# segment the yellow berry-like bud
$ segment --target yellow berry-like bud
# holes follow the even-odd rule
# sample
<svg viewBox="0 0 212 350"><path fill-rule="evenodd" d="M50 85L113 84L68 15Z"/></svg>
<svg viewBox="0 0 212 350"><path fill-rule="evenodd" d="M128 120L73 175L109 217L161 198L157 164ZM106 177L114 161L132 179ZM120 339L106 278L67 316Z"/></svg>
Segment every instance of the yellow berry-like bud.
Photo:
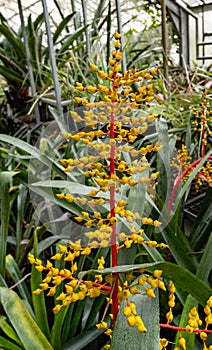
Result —
<svg viewBox="0 0 212 350"><path fill-rule="evenodd" d="M133 242L134 241L130 240L127 239L124 243L124 245L127 247L125 248L130 248Z"/></svg>
<svg viewBox="0 0 212 350"><path fill-rule="evenodd" d="M132 312L130 307L128 306L126 306L123 310L123 314L126 316L130 316Z"/></svg>
<svg viewBox="0 0 212 350"><path fill-rule="evenodd" d="M118 219L116 217L112 217L110 220L110 224L113 225L117 224L118 223Z"/></svg>
<svg viewBox="0 0 212 350"><path fill-rule="evenodd" d="M146 288L146 292L147 296L152 298L156 298L156 296L153 290L154 289L148 288Z"/></svg>
<svg viewBox="0 0 212 350"><path fill-rule="evenodd" d="M139 278L138 281L139 285L144 285L147 279L147 277L145 276L143 276Z"/></svg>
<svg viewBox="0 0 212 350"><path fill-rule="evenodd" d="M181 337L180 337L178 341L178 344L184 349L182 350L186 350L186 342L185 338Z"/></svg>
<svg viewBox="0 0 212 350"><path fill-rule="evenodd" d="M33 294L37 295L41 294L43 290L41 289L35 289L37 290L33 291Z"/></svg>
<svg viewBox="0 0 212 350"><path fill-rule="evenodd" d="M122 294L123 298L128 299L130 296L130 291L128 289L124 289L126 290L123 290Z"/></svg>
<svg viewBox="0 0 212 350"><path fill-rule="evenodd" d="M121 39L122 35L116 31L114 35L114 38L117 40Z"/></svg>
<svg viewBox="0 0 212 350"><path fill-rule="evenodd" d="M40 272L42 272L44 269L44 267L39 265L40 266L35 266L35 269Z"/></svg>
<svg viewBox="0 0 212 350"><path fill-rule="evenodd" d="M172 310L170 310L166 315L166 317L168 321L168 322L172 322L173 318Z"/></svg>
<svg viewBox="0 0 212 350"><path fill-rule="evenodd" d="M120 49L121 47L121 45L120 41L117 40L115 43L114 47L117 49Z"/></svg>
<svg viewBox="0 0 212 350"><path fill-rule="evenodd" d="M86 89L87 91L91 93L95 93L97 90L95 87L91 86L87 86Z"/></svg>
<svg viewBox="0 0 212 350"><path fill-rule="evenodd" d="M194 331L194 328L189 325L187 325L186 328L186 332L191 333Z"/></svg>
<svg viewBox="0 0 212 350"><path fill-rule="evenodd" d="M169 283L169 287L170 293L173 293L174 294L176 290L173 282L171 280Z"/></svg>
<svg viewBox="0 0 212 350"><path fill-rule="evenodd" d="M102 71L98 71L98 76L103 80L107 80L108 78L107 74L106 73Z"/></svg>
<svg viewBox="0 0 212 350"><path fill-rule="evenodd" d="M140 291L136 288L135 284L134 286L131 286L130 289L130 293L133 294L140 294Z"/></svg>
<svg viewBox="0 0 212 350"><path fill-rule="evenodd" d="M89 63L90 68L93 72L97 72L98 70L97 66L93 65L95 64Z"/></svg>
<svg viewBox="0 0 212 350"><path fill-rule="evenodd" d="M56 314L61 310L62 306L62 305L57 304L52 310L54 313L55 314Z"/></svg>
<svg viewBox="0 0 212 350"><path fill-rule="evenodd" d="M135 316L129 316L127 320L128 325L130 326L134 326L135 324Z"/></svg>
<svg viewBox="0 0 212 350"><path fill-rule="evenodd" d="M126 280L131 281L135 279L137 277L133 275L134 274L130 272L126 274Z"/></svg>
<svg viewBox="0 0 212 350"><path fill-rule="evenodd" d="M101 323L97 324L96 325L97 328L99 329L103 329L108 327L107 322L101 321Z"/></svg>
<svg viewBox="0 0 212 350"><path fill-rule="evenodd" d="M207 334L205 332L201 332L200 334L200 338L204 341L208 340L207 339Z"/></svg>
<svg viewBox="0 0 212 350"><path fill-rule="evenodd" d="M143 322L137 325L137 330L141 333L146 333L147 331L146 327L144 326Z"/></svg>
<svg viewBox="0 0 212 350"><path fill-rule="evenodd" d="M135 316L136 314L136 305L134 303L130 303L129 305L131 309L131 311Z"/></svg>
<svg viewBox="0 0 212 350"><path fill-rule="evenodd" d="M173 300L169 300L168 304L170 308L173 308L175 306L175 302Z"/></svg>
<svg viewBox="0 0 212 350"><path fill-rule="evenodd" d="M207 304L204 308L204 311L206 315L209 315L211 312L210 308Z"/></svg>
<svg viewBox="0 0 212 350"><path fill-rule="evenodd" d="M212 324L212 314L208 315L205 319L207 325Z"/></svg>

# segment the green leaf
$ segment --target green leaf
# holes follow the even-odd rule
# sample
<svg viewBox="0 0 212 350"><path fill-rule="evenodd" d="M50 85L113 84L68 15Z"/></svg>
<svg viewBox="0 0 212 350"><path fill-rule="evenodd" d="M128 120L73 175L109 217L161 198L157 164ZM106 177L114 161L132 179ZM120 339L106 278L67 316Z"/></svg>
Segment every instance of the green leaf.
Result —
<svg viewBox="0 0 212 350"><path fill-rule="evenodd" d="M62 341L61 337L62 333L62 329L64 321L65 318L69 308L71 305L67 307L63 307L54 317L54 322L51 333L51 342L54 348L54 350L61 350L61 345Z"/></svg>
<svg viewBox="0 0 212 350"><path fill-rule="evenodd" d="M67 25L72 17L75 16L76 12L74 12L70 14L61 21L57 27L53 35L53 43L55 44L58 38L61 34L64 29Z"/></svg>
<svg viewBox="0 0 212 350"><path fill-rule="evenodd" d="M19 338L12 327L8 324L5 317L4 316L0 316L0 327L2 330L7 336L8 337L12 340L14 341L22 347L22 346L21 342Z"/></svg>
<svg viewBox="0 0 212 350"><path fill-rule="evenodd" d="M5 276L6 258L7 240L9 228L10 210L9 184L13 176L14 176L18 173L17 172L9 171L5 171L0 173L0 180L1 186L0 186L1 208L1 225L0 232L1 236L0 255L0 273L4 278Z"/></svg>
<svg viewBox="0 0 212 350"><path fill-rule="evenodd" d="M6 266L7 272L10 277L16 283L20 294L22 298L26 300L31 304L31 295L29 294L29 290L23 280L20 284L20 280L21 281L23 276L22 275L20 270L15 260L11 254L8 254L6 258Z"/></svg>
<svg viewBox="0 0 212 350"><path fill-rule="evenodd" d="M25 350L54 350L38 326L34 321L30 315L25 307L23 302L18 296L15 292L7 288L0 287L0 300L5 311L18 336L23 344Z"/></svg>
<svg viewBox="0 0 212 350"><path fill-rule="evenodd" d="M200 261L197 271L196 275L203 281L206 283L208 282L208 278L210 274L212 268L211 261L212 243L212 234L210 234L208 240L208 241L204 249L204 252Z"/></svg>
<svg viewBox="0 0 212 350"><path fill-rule="evenodd" d="M34 310L36 318L38 325L45 336L49 339L50 339L50 331L48 322L46 306L44 293L39 294L41 295L32 294L32 298ZM36 269L34 265L32 265L32 269L31 278L30 283L31 281L31 290L32 292L38 288L40 288L39 284L42 283L42 273L36 270ZM34 236L34 254L35 258L38 258L38 244L37 233L35 229Z"/></svg>
<svg viewBox="0 0 212 350"><path fill-rule="evenodd" d="M0 349L11 350L23 350L23 347L21 347L13 343L9 340L5 339L4 337L0 336Z"/></svg>
<svg viewBox="0 0 212 350"><path fill-rule="evenodd" d="M20 61L25 59L25 54L24 45L22 41L18 38L16 38L11 30L6 25L0 24L0 32L8 41L11 45L15 51L17 55L17 56Z"/></svg>
<svg viewBox="0 0 212 350"><path fill-rule="evenodd" d="M90 331L86 331L81 334L65 344L61 347L61 350L79 350L83 349L90 343L94 340L100 335L104 332L104 330L100 330L95 327L90 329L88 330Z"/></svg>
<svg viewBox="0 0 212 350"><path fill-rule="evenodd" d="M60 55L64 53L68 48L69 50L75 40L77 40L77 38L86 30L84 29L88 27L88 25L84 26L75 31L74 33L75 34L69 35L68 39L64 42L61 48L58 53L58 55Z"/></svg>

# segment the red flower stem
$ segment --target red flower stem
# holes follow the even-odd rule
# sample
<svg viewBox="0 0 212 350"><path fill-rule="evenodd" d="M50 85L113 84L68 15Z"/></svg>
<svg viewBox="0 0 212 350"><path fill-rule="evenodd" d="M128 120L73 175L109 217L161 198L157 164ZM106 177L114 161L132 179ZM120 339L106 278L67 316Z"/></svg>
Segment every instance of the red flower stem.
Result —
<svg viewBox="0 0 212 350"><path fill-rule="evenodd" d="M198 159L191 164L190 163L189 167L185 169L183 173L179 176L177 178L171 193L168 205L168 210L169 214L171 212L172 206L177 189L180 183L184 177L189 171L190 170L196 166L196 165L200 163L203 158L204 157L202 157ZM209 156L208 159L212 159L212 156Z"/></svg>
<svg viewBox="0 0 212 350"><path fill-rule="evenodd" d="M112 303L113 323L113 327L114 327L116 320L118 312L118 277L117 272L113 274L114 279L113 284ZM112 263L112 267L116 267L117 265L117 256L116 233L116 226L117 225L113 224L112 227L111 247ZM110 210L111 218L115 218L115 210L114 212L115 204L115 185L114 185L110 187ZM115 173L115 146L112 142L111 144L110 159L110 179ZM110 117L110 140L115 140L114 123L115 122L114 103L116 101L112 101L112 111ZM117 90L116 89L115 80L116 82L116 73L114 73L113 80L113 91Z"/></svg>
<svg viewBox="0 0 212 350"><path fill-rule="evenodd" d="M175 326L167 324L160 324L160 328L167 328L172 329L178 331L186 331L186 328L180 327ZM212 333L212 330L204 329L194 329L193 332L195 333L199 333L203 332L208 333Z"/></svg>
<svg viewBox="0 0 212 350"><path fill-rule="evenodd" d="M202 119L201 125L202 129L201 134L201 157L204 157L206 153L206 143L205 145L206 137L205 123L206 107L205 108L204 103L201 104L203 105L202 110L203 114L201 119Z"/></svg>

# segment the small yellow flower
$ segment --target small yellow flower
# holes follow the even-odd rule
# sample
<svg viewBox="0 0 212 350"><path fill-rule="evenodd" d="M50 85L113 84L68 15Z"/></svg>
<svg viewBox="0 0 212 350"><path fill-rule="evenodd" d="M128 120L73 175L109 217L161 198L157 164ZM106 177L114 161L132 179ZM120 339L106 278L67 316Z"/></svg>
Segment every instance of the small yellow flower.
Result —
<svg viewBox="0 0 212 350"><path fill-rule="evenodd" d="M178 341L178 344L184 349L182 350L186 350L186 342L185 338L184 338L181 336Z"/></svg>
<svg viewBox="0 0 212 350"><path fill-rule="evenodd" d="M55 255L50 258L53 260L61 260L61 259L63 255L62 253L56 253Z"/></svg>
<svg viewBox="0 0 212 350"><path fill-rule="evenodd" d="M56 286L52 287L49 289L49 290L48 294L46 295L51 296L55 295L56 291Z"/></svg>
<svg viewBox="0 0 212 350"><path fill-rule="evenodd" d="M148 297L152 298L156 298L156 296L152 288L146 288L146 293Z"/></svg>
<svg viewBox="0 0 212 350"><path fill-rule="evenodd" d="M52 310L54 313L55 314L56 314L61 310L62 306L62 305L57 304Z"/></svg>
<svg viewBox="0 0 212 350"><path fill-rule="evenodd" d="M93 72L97 72L98 70L97 66L93 65L95 64L89 63L90 68Z"/></svg>
<svg viewBox="0 0 212 350"><path fill-rule="evenodd" d="M41 289L35 289L37 290L33 291L33 294L38 295L40 295L41 294L43 290Z"/></svg>
<svg viewBox="0 0 212 350"><path fill-rule="evenodd" d="M120 40L122 36L121 34L116 31L114 35L114 37L116 40Z"/></svg>
<svg viewBox="0 0 212 350"><path fill-rule="evenodd" d="M126 316L130 316L132 312L130 307L128 306L126 306L123 310L123 314Z"/></svg>
<svg viewBox="0 0 212 350"><path fill-rule="evenodd" d="M128 239L124 241L124 246L125 244L126 248L130 248L133 242L133 240L130 240Z"/></svg>
<svg viewBox="0 0 212 350"><path fill-rule="evenodd" d="M91 86L87 86L86 89L87 91L91 93L95 93L97 90L95 87Z"/></svg>
<svg viewBox="0 0 212 350"><path fill-rule="evenodd" d="M129 326L134 326L135 324L135 317L136 316L132 315L127 318L127 322Z"/></svg>
<svg viewBox="0 0 212 350"><path fill-rule="evenodd" d="M162 275L163 271L164 270L154 270L153 275L154 277L158 278Z"/></svg>
<svg viewBox="0 0 212 350"><path fill-rule="evenodd" d="M83 249L81 253L83 255L90 255L91 253L91 249L88 247L87 247Z"/></svg>
<svg viewBox="0 0 212 350"><path fill-rule="evenodd" d="M35 266L35 269L40 272L42 272L44 269L44 267L39 265L40 266Z"/></svg>
<svg viewBox="0 0 212 350"><path fill-rule="evenodd" d="M99 329L105 329L103 328L107 329L108 327L107 322L102 321L98 324L96 324L96 327Z"/></svg>
<svg viewBox="0 0 212 350"><path fill-rule="evenodd" d="M99 77L103 80L107 80L110 78L108 76L105 72L97 70L99 71L97 72Z"/></svg>
<svg viewBox="0 0 212 350"><path fill-rule="evenodd" d="M207 334L205 332L201 332L200 334L200 338L204 341L208 340L207 339Z"/></svg>

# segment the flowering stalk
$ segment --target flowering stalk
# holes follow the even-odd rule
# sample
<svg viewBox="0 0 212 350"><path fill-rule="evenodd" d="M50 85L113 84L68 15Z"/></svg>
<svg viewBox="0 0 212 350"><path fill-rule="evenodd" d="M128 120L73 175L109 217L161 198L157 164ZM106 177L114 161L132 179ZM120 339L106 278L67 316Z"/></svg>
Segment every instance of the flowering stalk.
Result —
<svg viewBox="0 0 212 350"><path fill-rule="evenodd" d="M187 331L187 328L185 327L181 327L175 326L168 324L164 324L160 323L160 328L172 329L178 331ZM203 332L208 333L212 333L212 330L204 329L194 329L193 332L196 333L201 333Z"/></svg>
<svg viewBox="0 0 212 350"><path fill-rule="evenodd" d="M112 178L115 173L115 141L114 124L115 120L114 105L115 100L112 100L112 109L110 119L110 139L111 143L110 164L110 178ZM116 320L118 312L118 274L116 273L112 275L114 276L113 285L112 303L113 319L113 327L114 327ZM112 224L111 246L112 258L112 267L116 267L117 265L117 237L116 225ZM111 219L115 218L116 215L114 210L115 206L115 185L114 185L110 187L110 209ZM114 72L113 77L113 84L112 89L115 94L116 88L116 83L115 85L116 77L116 72Z"/></svg>
<svg viewBox="0 0 212 350"><path fill-rule="evenodd" d="M168 206L168 211L170 214L172 207L173 203L177 189L183 179L189 172L192 169L197 165L200 163L203 158L204 157L202 157L198 159L191 164L184 170L182 174L178 175L172 190L169 201ZM211 160L212 158L212 156L209 156L208 159ZM202 174L201 172L202 176L204 176L203 172Z"/></svg>
<svg viewBox="0 0 212 350"><path fill-rule="evenodd" d="M101 84L84 86L77 81L75 88L78 93L95 94L95 101L91 102L84 97L75 97L76 104L84 107L80 114L75 111L71 111L71 116L76 123L82 123L89 128L89 132L82 130L74 134L62 132L64 138L89 147L84 156L80 158L61 159L65 172L79 171L88 179L92 179L97 187L84 195L78 196L67 193L58 193L57 197L80 206L80 216L74 216L73 221L81 224L81 228L86 227L83 239L79 238L75 243L71 241L65 246L58 244L59 252L52 256L51 260L61 260L69 266L60 270L54 267L51 261L47 261L46 266L42 266L42 261L34 258L30 253L28 257L31 264L36 265L36 269L41 272L46 272L46 276L38 289L33 292L38 295L43 291L48 291L48 296L55 296L58 287L63 283L64 289L56 298L56 305L53 310L57 314L61 308L89 297L96 298L101 294L110 295L106 310L112 301L112 329L114 327L117 316L119 304L123 302L127 305L123 309L123 313L129 326L135 326L140 333L147 331L141 316L137 314L135 304L129 300L130 296L139 293L138 285L145 291L147 296L156 299L155 288L166 290L165 285L161 278L162 270L155 270L153 275L145 274L143 270L135 271L136 276L131 272L112 273L117 265L117 254L120 249L128 249L134 244L140 244L152 249L157 248L162 249L167 248L166 244L146 239L142 236L144 229L140 226L151 225L158 228L160 221L147 217L143 217L141 213L132 211L128 208L127 195L125 200L116 200L115 196L123 186L127 192L139 184L144 184L153 189L159 172L152 172L148 178L143 175L145 170L151 166L146 155L158 151L162 146L159 142L138 148L132 146L139 135L143 134L148 128L148 123L154 122L158 115L143 112L144 105L154 100L153 84L149 82L157 71L156 67L137 71L135 67L121 74L121 64L122 54L119 50L121 46L120 41L121 37L120 33L115 33L115 48L109 61L110 70L108 74L98 69L95 65L90 63L91 71L97 74L100 80L111 82L110 88ZM101 248L106 248L111 244L111 256L112 274L106 275L96 273L92 279L85 279L81 280L76 277L79 257L85 257L91 254L92 249ZM107 311L105 311L101 320L97 327L106 329L105 333L111 337L112 331L104 320ZM99 270L104 270L105 261L103 256L97 260ZM117 225L120 218L123 222L124 232L118 232ZM98 196L100 192L109 194L109 200ZM126 161L125 153L129 153L130 161ZM87 205L94 208L88 212L86 209ZM131 88L136 82L138 89ZM138 283L132 282L138 276ZM101 210L95 210L96 206L100 206Z"/></svg>

